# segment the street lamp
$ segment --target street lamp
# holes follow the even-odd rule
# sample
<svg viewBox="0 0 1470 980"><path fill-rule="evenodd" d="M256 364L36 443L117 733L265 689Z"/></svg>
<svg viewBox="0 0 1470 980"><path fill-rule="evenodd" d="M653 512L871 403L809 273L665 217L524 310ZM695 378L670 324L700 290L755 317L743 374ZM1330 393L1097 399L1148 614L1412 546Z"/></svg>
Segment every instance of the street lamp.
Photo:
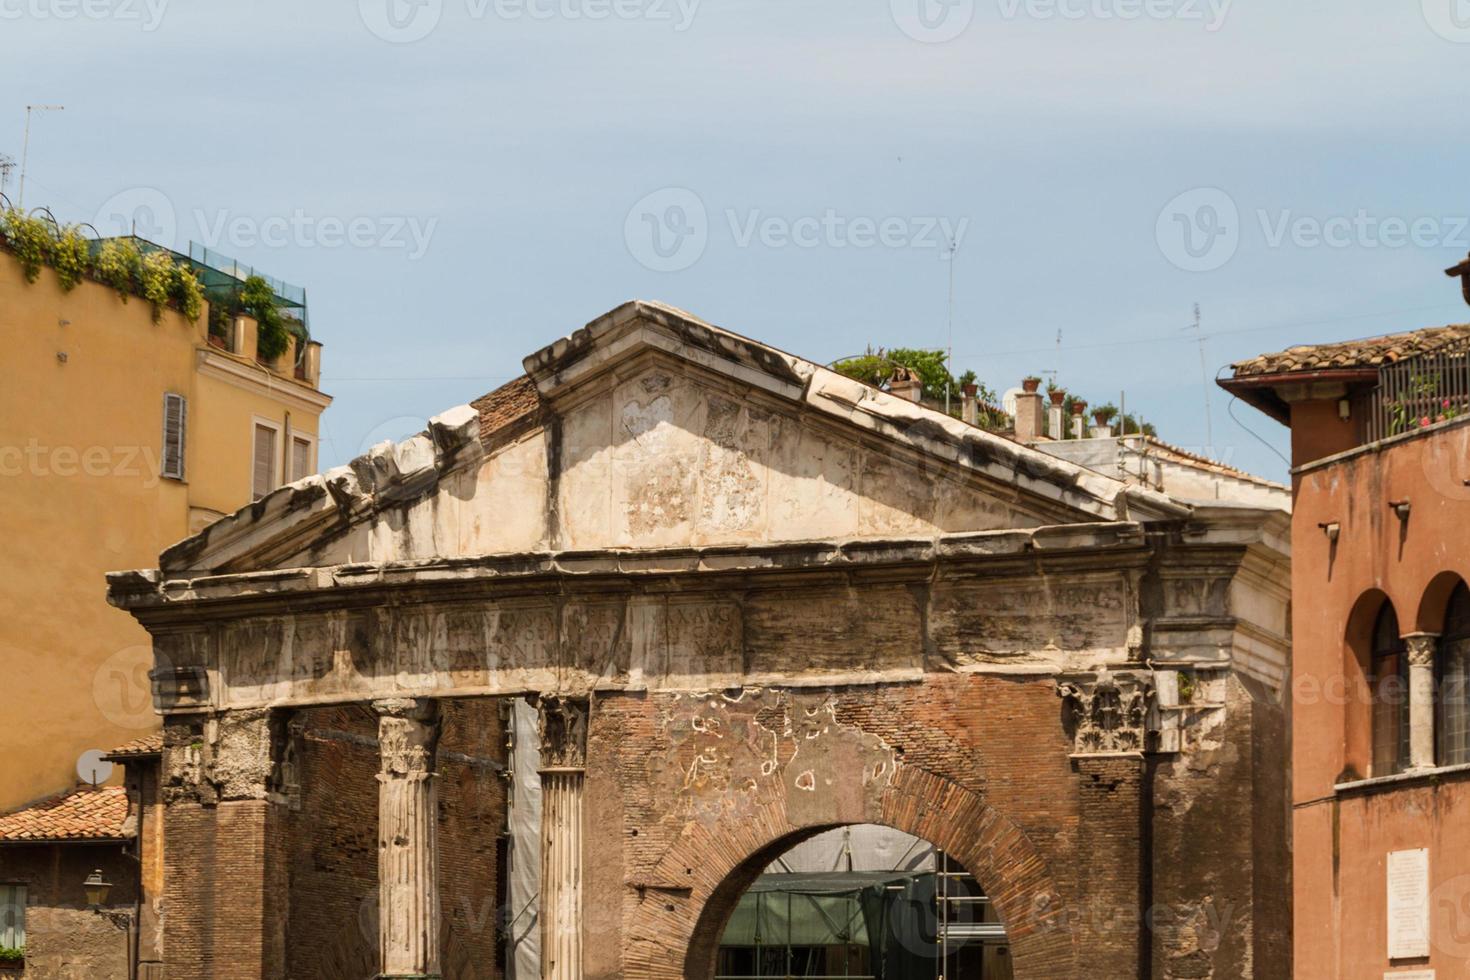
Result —
<svg viewBox="0 0 1470 980"><path fill-rule="evenodd" d="M97 869L83 882L88 906L95 909L104 904L112 887L112 883L108 881L101 870Z"/></svg>

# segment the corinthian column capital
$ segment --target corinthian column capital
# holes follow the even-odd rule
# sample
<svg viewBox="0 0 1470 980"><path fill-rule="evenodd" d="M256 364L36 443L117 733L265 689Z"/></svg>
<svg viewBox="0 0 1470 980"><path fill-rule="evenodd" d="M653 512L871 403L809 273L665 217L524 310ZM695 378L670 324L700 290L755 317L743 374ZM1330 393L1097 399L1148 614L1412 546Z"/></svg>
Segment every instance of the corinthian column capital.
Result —
<svg viewBox="0 0 1470 980"><path fill-rule="evenodd" d="M547 770L568 769L584 769L586 764L586 749L589 703L585 700L546 695L541 699L539 720L542 768Z"/></svg>
<svg viewBox="0 0 1470 980"><path fill-rule="evenodd" d="M1409 664L1413 666L1429 666L1433 664L1439 638L1439 633L1417 632L1404 635L1404 639L1407 649Z"/></svg>
<svg viewBox="0 0 1470 980"><path fill-rule="evenodd" d="M437 702L425 699L392 699L372 702L379 715L380 772L383 777L422 775L432 775L434 767L434 757L439 732Z"/></svg>

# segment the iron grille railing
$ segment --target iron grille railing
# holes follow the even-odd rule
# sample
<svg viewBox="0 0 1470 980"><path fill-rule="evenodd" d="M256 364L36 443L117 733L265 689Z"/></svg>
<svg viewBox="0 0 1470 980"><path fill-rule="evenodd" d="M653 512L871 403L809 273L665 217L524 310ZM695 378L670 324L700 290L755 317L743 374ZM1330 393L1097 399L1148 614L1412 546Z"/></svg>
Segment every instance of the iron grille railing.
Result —
<svg viewBox="0 0 1470 980"><path fill-rule="evenodd" d="M1459 341L1451 345L1411 357L1380 368L1378 385L1371 392L1366 435L1369 443L1470 414L1470 342Z"/></svg>

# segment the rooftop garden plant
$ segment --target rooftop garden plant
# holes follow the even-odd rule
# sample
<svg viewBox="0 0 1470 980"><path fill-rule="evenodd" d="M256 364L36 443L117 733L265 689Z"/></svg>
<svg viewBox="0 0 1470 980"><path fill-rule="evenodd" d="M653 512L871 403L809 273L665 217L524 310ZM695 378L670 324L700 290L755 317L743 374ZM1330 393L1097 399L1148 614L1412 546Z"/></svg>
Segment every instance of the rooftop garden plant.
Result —
<svg viewBox="0 0 1470 980"><path fill-rule="evenodd" d="M164 307L172 305L190 320L197 320L203 309L203 290L189 264L178 261L167 250L150 248L145 252L134 238L108 238L95 246L76 226L60 226L56 221L12 208L0 212L0 244L17 256L27 281L34 283L45 265L55 269L62 291L70 292L87 276L114 288L125 303L131 296L141 296L151 304L154 322L160 320Z"/></svg>

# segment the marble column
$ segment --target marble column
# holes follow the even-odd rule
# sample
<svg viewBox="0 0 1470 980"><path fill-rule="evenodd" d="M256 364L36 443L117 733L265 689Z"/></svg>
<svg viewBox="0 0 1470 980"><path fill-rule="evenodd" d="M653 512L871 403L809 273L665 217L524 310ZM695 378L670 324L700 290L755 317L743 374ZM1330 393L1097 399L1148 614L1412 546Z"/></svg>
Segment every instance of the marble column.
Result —
<svg viewBox="0 0 1470 980"><path fill-rule="evenodd" d="M440 978L440 910L437 875L438 851L436 831L437 801L434 766L439 727L436 701L396 698L373 703L378 712L381 765L379 779L379 921L381 978Z"/></svg>
<svg viewBox="0 0 1470 980"><path fill-rule="evenodd" d="M1435 744L1434 661L1439 635L1431 633L1413 633L1405 636L1409 663L1409 730L1410 734L1409 769L1431 769L1435 764Z"/></svg>
<svg viewBox="0 0 1470 980"><path fill-rule="evenodd" d="M568 699L543 698L540 715L542 798L542 975L545 980L582 980L582 901L584 790L588 702Z"/></svg>

